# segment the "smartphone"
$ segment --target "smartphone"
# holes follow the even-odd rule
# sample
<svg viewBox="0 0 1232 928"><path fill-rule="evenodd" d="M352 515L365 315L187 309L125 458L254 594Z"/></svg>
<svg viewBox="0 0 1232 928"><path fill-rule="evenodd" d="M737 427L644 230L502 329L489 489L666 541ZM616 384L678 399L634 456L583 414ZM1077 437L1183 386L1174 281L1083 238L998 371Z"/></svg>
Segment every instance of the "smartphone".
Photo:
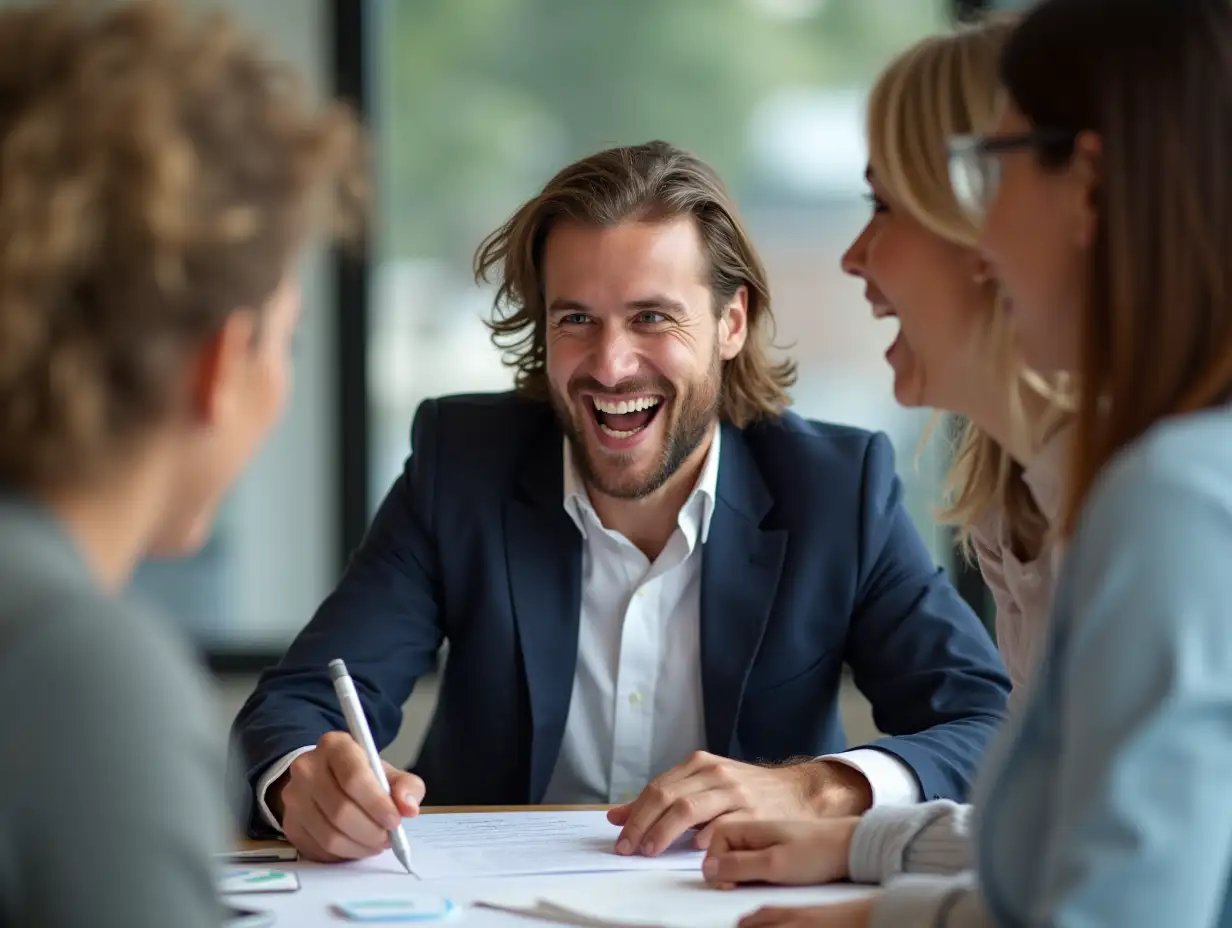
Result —
<svg viewBox="0 0 1232 928"><path fill-rule="evenodd" d="M225 913L224 928L267 928L275 923L275 915L269 912L243 908L228 904L224 907Z"/></svg>

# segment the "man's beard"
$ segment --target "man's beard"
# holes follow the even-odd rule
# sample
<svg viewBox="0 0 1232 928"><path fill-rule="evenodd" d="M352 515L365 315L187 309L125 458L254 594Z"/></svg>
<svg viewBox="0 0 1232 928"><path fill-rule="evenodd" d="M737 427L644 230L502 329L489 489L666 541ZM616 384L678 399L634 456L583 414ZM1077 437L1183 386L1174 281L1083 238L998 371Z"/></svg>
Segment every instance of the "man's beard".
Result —
<svg viewBox="0 0 1232 928"><path fill-rule="evenodd" d="M664 486L700 445L718 416L721 396L721 367L716 350L710 370L705 378L687 385L683 392L677 393L665 382L651 386L644 383L619 386L609 393L636 395L655 393L661 394L663 407L655 417L674 414L674 420L667 423L666 438L658 453L659 461L645 476L630 474L612 479L605 477L591 455L587 441L582 433L592 425L577 422L561 396L552 390L552 403L562 428L570 444L574 463L583 481L590 487L607 496L618 499L634 500L644 498ZM580 398L571 385L570 389L579 415L594 416L594 412L586 407L591 401ZM631 466L636 459L633 453L606 455L613 463L625 458Z"/></svg>

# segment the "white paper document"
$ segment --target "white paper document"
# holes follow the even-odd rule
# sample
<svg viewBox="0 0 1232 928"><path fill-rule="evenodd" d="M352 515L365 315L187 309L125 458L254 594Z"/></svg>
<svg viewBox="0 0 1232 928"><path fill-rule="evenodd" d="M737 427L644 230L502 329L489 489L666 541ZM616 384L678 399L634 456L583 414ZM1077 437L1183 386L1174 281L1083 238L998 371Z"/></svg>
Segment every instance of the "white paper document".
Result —
<svg viewBox="0 0 1232 928"><path fill-rule="evenodd" d="M673 872L614 874L572 877L546 892L511 888L503 893L489 893L475 903L481 907L536 918L544 921L590 928L730 928L744 917L765 906L811 906L833 904L868 896L875 890L866 886L840 885L805 887L744 886L733 890L718 890L706 884L699 874Z"/></svg>
<svg viewBox="0 0 1232 928"><path fill-rule="evenodd" d="M609 823L602 811L546 812L520 812L504 813L429 814L406 820L403 825L411 850L411 868L420 879L428 879L641 870L673 870L700 871L703 853L693 849L691 832L658 857L616 855L614 846L621 829Z"/></svg>

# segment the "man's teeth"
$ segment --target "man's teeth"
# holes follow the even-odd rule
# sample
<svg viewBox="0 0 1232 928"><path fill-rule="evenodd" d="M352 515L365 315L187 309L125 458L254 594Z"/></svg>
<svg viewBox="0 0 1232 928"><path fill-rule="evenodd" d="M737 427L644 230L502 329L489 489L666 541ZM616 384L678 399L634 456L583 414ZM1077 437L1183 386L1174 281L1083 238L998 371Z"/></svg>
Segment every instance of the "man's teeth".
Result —
<svg viewBox="0 0 1232 928"><path fill-rule="evenodd" d="M872 311L875 318L880 319L890 317L896 317L897 315L893 308L887 305L881 304L873 304Z"/></svg>
<svg viewBox="0 0 1232 928"><path fill-rule="evenodd" d="M611 428L604 424L598 425L602 431L612 437L622 439L630 437L642 430L645 426L632 430L616 430Z"/></svg>
<svg viewBox="0 0 1232 928"><path fill-rule="evenodd" d="M596 409L603 413L616 415L629 413L652 408L658 405L660 401L658 397L642 397L631 400L609 401L594 397L593 402ZM612 434L623 435L634 434L631 432L617 432L613 431Z"/></svg>

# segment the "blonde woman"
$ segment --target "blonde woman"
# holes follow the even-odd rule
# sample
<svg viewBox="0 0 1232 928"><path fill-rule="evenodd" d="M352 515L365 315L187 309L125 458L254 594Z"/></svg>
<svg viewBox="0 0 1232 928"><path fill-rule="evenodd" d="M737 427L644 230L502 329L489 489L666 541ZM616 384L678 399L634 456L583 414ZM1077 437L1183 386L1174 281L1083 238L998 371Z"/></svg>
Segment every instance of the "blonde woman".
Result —
<svg viewBox="0 0 1232 928"><path fill-rule="evenodd" d="M957 414L965 421L948 480L953 496L945 517L957 526L965 550L973 551L995 599L997 641L1018 695L1029 677L1045 634L1053 590L1056 547L1051 528L1062 501L1059 476L1064 465L1064 412L1044 380L1029 373L1016 357L1003 298L975 248L980 229L955 199L948 177L947 138L986 131L996 120L998 56L1014 20L1003 17L951 34L928 38L903 53L882 73L870 97L868 127L872 217L842 259L844 270L866 282L866 296L877 318L896 317L901 328L886 357L894 372L895 397L905 406L927 406ZM821 822L735 824L717 831L704 866L707 877L719 883L754 881L809 883L848 878L876 883L896 872L962 870L969 858L962 817L935 815L934 805L880 807L864 815Z"/></svg>
<svg viewBox="0 0 1232 928"><path fill-rule="evenodd" d="M953 499L943 518L957 526L964 552L974 553L995 600L997 641L1016 691L1020 693L1031 671L1052 597L1051 524L1061 499L1057 478L1062 463L1061 412L1046 383L1023 368L1013 346L1002 297L974 248L979 229L959 205L949 185L946 137L981 130L995 118L997 52L1012 27L1013 18L1001 17L955 34L927 38L904 53L887 68L876 84L869 103L869 181L873 216L842 258L844 270L865 281L867 297L877 318L896 317L901 328L886 357L894 372L896 399L905 406L927 406L957 414L964 422L947 482Z"/></svg>

